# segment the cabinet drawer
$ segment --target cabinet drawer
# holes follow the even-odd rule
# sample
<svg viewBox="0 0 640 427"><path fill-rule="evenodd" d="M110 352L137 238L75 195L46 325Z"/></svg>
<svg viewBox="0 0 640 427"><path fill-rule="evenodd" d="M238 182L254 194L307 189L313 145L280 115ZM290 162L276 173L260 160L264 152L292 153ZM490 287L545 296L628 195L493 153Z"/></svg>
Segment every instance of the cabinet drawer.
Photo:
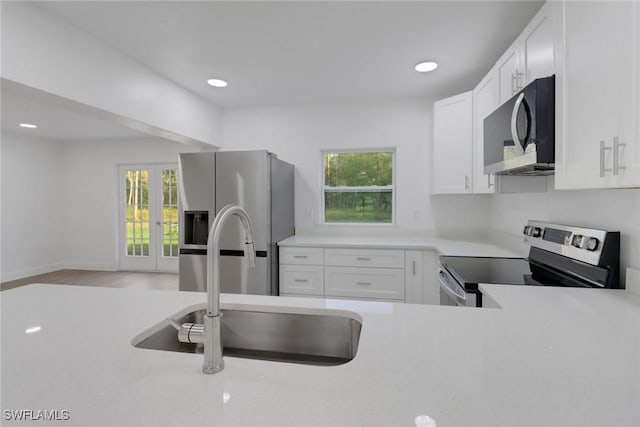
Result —
<svg viewBox="0 0 640 427"><path fill-rule="evenodd" d="M324 296L324 271L322 266L288 265L281 265L279 281L280 288L279 290L280 294L290 294Z"/></svg>
<svg viewBox="0 0 640 427"><path fill-rule="evenodd" d="M324 261L323 248L288 247L281 247L279 253L280 257L279 262L281 264L310 265L323 265Z"/></svg>
<svg viewBox="0 0 640 427"><path fill-rule="evenodd" d="M376 269L349 267L325 267L325 296L330 297L344 297L367 298L404 301L405 297L405 281L403 269L396 269L380 268Z"/></svg>
<svg viewBox="0 0 640 427"><path fill-rule="evenodd" d="M332 266L372 267L379 268L404 268L404 251L398 250L374 250L352 249L344 249L333 248L329 249L325 249L325 266Z"/></svg>

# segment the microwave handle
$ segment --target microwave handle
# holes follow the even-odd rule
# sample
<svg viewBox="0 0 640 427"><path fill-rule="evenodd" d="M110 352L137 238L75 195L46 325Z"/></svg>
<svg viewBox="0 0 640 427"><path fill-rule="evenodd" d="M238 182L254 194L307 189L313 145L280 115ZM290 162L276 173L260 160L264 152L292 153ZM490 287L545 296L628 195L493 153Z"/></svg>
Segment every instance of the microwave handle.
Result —
<svg viewBox="0 0 640 427"><path fill-rule="evenodd" d="M511 123L511 132L513 139L514 145L519 155L524 155L524 149L521 144L517 129L517 118L518 112L521 106L524 99L524 93L520 93L516 101L512 112Z"/></svg>

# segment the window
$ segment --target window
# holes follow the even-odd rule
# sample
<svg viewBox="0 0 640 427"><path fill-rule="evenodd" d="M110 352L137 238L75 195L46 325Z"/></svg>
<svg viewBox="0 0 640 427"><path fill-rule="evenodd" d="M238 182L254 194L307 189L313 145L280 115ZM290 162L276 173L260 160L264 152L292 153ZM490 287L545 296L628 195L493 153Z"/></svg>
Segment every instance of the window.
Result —
<svg viewBox="0 0 640 427"><path fill-rule="evenodd" d="M322 210L324 215L324 223L383 223L390 224L394 222L394 149L378 149L374 150L346 151L328 150L322 152L323 160Z"/></svg>

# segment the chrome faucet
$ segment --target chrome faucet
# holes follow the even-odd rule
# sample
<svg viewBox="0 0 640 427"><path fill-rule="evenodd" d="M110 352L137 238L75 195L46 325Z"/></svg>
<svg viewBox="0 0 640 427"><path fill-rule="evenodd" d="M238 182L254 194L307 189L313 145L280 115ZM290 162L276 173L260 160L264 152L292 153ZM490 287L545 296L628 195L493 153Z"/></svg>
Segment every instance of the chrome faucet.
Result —
<svg viewBox="0 0 640 427"><path fill-rule="evenodd" d="M222 315L219 308L220 278L219 262L220 258L220 237L223 226L229 218L235 215L239 217L244 233L244 254L248 259L250 267L255 267L256 263L251 221L246 211L238 205L227 205L221 209L216 216L209 234L207 244L207 309L203 324L184 323L181 327L178 334L178 338L181 342L198 343L204 343L204 364L202 369L205 374L212 374L220 371L225 367L222 355L221 324Z"/></svg>

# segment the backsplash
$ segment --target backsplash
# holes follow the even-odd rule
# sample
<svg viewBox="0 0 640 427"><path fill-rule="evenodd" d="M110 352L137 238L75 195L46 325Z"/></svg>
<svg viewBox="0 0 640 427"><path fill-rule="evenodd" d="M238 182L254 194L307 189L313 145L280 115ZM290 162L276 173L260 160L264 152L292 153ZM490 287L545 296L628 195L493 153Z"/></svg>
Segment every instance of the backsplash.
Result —
<svg viewBox="0 0 640 427"><path fill-rule="evenodd" d="M496 231L497 242L519 251L526 252L522 243L522 228L528 219L533 219L617 231L621 231L621 278L623 282L626 267L640 268L640 189L608 189L606 190L557 191L542 193L512 194L497 194L492 197L490 223L492 229Z"/></svg>

